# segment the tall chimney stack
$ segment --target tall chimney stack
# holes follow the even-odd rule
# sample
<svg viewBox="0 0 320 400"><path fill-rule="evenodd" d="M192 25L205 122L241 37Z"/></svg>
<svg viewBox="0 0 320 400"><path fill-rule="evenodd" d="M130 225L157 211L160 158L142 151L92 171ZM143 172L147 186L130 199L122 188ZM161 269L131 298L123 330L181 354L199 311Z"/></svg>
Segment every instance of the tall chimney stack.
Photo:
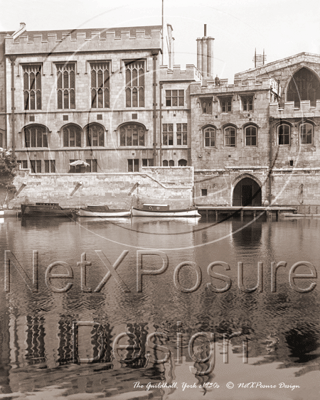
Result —
<svg viewBox="0 0 320 400"><path fill-rule="evenodd" d="M213 78L213 42L214 38L207 36L207 24L204 24L204 37L200 38L197 38L197 67L200 72L204 78Z"/></svg>

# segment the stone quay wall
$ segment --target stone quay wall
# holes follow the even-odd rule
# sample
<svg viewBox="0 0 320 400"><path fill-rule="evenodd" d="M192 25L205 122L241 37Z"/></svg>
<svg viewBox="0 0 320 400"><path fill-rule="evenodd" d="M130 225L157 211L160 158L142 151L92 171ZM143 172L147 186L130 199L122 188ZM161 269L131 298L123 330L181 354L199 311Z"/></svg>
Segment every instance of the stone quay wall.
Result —
<svg viewBox="0 0 320 400"><path fill-rule="evenodd" d="M139 206L146 203L169 204L172 209L184 208L192 206L193 167L145 167L138 173L116 173L38 174L32 174L29 170L19 170L13 181L16 193L10 200L8 204L9 208L19 207L23 203L47 202L58 203L63 207L78 207L88 205L107 205L111 208L121 208L128 209L132 206Z"/></svg>

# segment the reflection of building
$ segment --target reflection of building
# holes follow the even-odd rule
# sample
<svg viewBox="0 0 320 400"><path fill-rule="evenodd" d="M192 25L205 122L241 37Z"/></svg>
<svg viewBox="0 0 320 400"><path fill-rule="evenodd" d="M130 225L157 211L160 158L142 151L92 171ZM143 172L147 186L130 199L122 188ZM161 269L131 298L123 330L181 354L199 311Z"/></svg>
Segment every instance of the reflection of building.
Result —
<svg viewBox="0 0 320 400"><path fill-rule="evenodd" d="M255 55L255 68L235 74L234 85L214 75L213 64L213 38L207 36L206 27L203 38L197 38L197 68L188 64L185 71L174 65L172 25L101 29L84 29L69 31L27 31L23 23L19 32L0 32L0 53L4 57L0 74L0 146L14 147L23 168L30 168L33 173L118 172L140 172L142 167L159 166L171 167L193 165L195 173L195 202L222 205L261 205L266 201L287 204L320 203L319 173L320 63L320 56L304 53L266 64L264 56ZM87 164L69 166L75 160L81 160ZM161 64L164 58L170 67Z"/></svg>

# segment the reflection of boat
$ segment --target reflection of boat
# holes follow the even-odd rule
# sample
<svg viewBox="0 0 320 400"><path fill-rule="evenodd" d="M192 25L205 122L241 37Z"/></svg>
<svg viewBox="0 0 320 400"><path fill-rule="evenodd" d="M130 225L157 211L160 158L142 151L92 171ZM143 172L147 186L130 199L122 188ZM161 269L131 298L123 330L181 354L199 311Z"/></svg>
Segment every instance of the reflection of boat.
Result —
<svg viewBox="0 0 320 400"><path fill-rule="evenodd" d="M85 224L93 222L108 222L115 225L116 224L130 224L131 220L130 218L124 217L88 217L78 223L81 224Z"/></svg>
<svg viewBox="0 0 320 400"><path fill-rule="evenodd" d="M85 208L79 208L81 209L76 212L77 216L84 217L105 217L109 218L130 217L131 215L131 211L120 209L111 209L110 210L108 206L88 206Z"/></svg>
<svg viewBox="0 0 320 400"><path fill-rule="evenodd" d="M201 217L160 217L162 218L147 216L142 219L134 217L132 219L132 224L152 224L156 223L157 224L167 222L173 222L179 224L197 225L200 220Z"/></svg>
<svg viewBox="0 0 320 400"><path fill-rule="evenodd" d="M21 204L21 216L24 217L73 217L75 210L70 208L63 208L57 203L38 203L34 204Z"/></svg>
<svg viewBox="0 0 320 400"><path fill-rule="evenodd" d="M199 213L197 208L193 207L186 209L170 210L168 205L148 204L144 204L141 209L136 208L132 208L132 217L159 217L163 218L163 217L167 218L193 217L202 217Z"/></svg>

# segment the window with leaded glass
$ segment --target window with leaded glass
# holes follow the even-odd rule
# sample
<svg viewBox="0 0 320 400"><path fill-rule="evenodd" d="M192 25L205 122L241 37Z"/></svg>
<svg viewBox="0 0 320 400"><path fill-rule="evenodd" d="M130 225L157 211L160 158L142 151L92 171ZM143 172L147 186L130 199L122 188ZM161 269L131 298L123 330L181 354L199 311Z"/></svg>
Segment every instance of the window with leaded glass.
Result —
<svg viewBox="0 0 320 400"><path fill-rule="evenodd" d="M246 146L256 146L257 144L257 128L254 126L249 126L245 128L245 140Z"/></svg>
<svg viewBox="0 0 320 400"><path fill-rule="evenodd" d="M45 166L45 173L55 173L56 171L55 164L55 160L44 160Z"/></svg>
<svg viewBox="0 0 320 400"><path fill-rule="evenodd" d="M69 125L63 128L63 146L66 147L81 147L81 129L77 126L73 125Z"/></svg>
<svg viewBox="0 0 320 400"><path fill-rule="evenodd" d="M235 147L236 145L236 132L235 128L231 127L228 127L224 129L225 146L228 147Z"/></svg>
<svg viewBox="0 0 320 400"><path fill-rule="evenodd" d="M212 127L206 127L204 130L204 141L205 147L215 147L215 129Z"/></svg>
<svg viewBox="0 0 320 400"><path fill-rule="evenodd" d="M163 124L163 145L169 146L173 146L173 124Z"/></svg>
<svg viewBox="0 0 320 400"><path fill-rule="evenodd" d="M41 173L41 160L30 160L30 165L32 174L33 173Z"/></svg>
<svg viewBox="0 0 320 400"><path fill-rule="evenodd" d="M125 124L127 125L123 125L120 129L120 146L145 146L145 129L142 125L134 124Z"/></svg>
<svg viewBox="0 0 320 400"><path fill-rule="evenodd" d="M220 100L221 107L221 111L227 113L232 111L232 97L222 97Z"/></svg>
<svg viewBox="0 0 320 400"><path fill-rule="evenodd" d="M252 111L253 109L253 96L242 96L241 99L242 99L242 103L243 111Z"/></svg>
<svg viewBox="0 0 320 400"><path fill-rule="evenodd" d="M166 90L166 106L184 106L184 90Z"/></svg>
<svg viewBox="0 0 320 400"><path fill-rule="evenodd" d="M205 114L212 114L212 100L209 98L204 98L206 99L201 99L201 103L202 113Z"/></svg>
<svg viewBox="0 0 320 400"><path fill-rule="evenodd" d="M281 145L289 145L290 143L290 126L286 124L280 124L278 127L278 144Z"/></svg>
<svg viewBox="0 0 320 400"><path fill-rule="evenodd" d="M104 146L104 130L102 126L97 124L89 124L86 128L86 132L87 146Z"/></svg>
<svg viewBox="0 0 320 400"><path fill-rule="evenodd" d="M126 107L144 107L145 105L144 92L145 94L145 65L144 61L132 61L125 64L126 72Z"/></svg>
<svg viewBox="0 0 320 400"><path fill-rule="evenodd" d="M110 108L110 64L107 62L98 62L96 63L91 63L91 108Z"/></svg>
<svg viewBox="0 0 320 400"><path fill-rule="evenodd" d="M90 166L86 167L86 172L97 172L98 163L96 159L87 159L86 161L88 165Z"/></svg>
<svg viewBox="0 0 320 400"><path fill-rule="evenodd" d="M41 126L33 125L35 126L31 126L24 128L25 146L26 147L48 147L47 129L45 127Z"/></svg>
<svg viewBox="0 0 320 400"><path fill-rule="evenodd" d="M176 134L177 138L177 145L187 145L187 124L185 123L178 123L177 126L177 130Z"/></svg>
<svg viewBox="0 0 320 400"><path fill-rule="evenodd" d="M127 160L128 162L128 172L139 172L139 159L129 159Z"/></svg>
<svg viewBox="0 0 320 400"><path fill-rule="evenodd" d="M305 123L301 125L300 126L300 143L303 144L312 144L313 142L313 125L309 123Z"/></svg>
<svg viewBox="0 0 320 400"><path fill-rule="evenodd" d="M41 65L27 65L23 67L24 94L24 110L41 110L42 106L41 95Z"/></svg>
<svg viewBox="0 0 320 400"><path fill-rule="evenodd" d="M56 64L57 70L57 99L58 109L75 109L75 63L69 63L67 64Z"/></svg>

